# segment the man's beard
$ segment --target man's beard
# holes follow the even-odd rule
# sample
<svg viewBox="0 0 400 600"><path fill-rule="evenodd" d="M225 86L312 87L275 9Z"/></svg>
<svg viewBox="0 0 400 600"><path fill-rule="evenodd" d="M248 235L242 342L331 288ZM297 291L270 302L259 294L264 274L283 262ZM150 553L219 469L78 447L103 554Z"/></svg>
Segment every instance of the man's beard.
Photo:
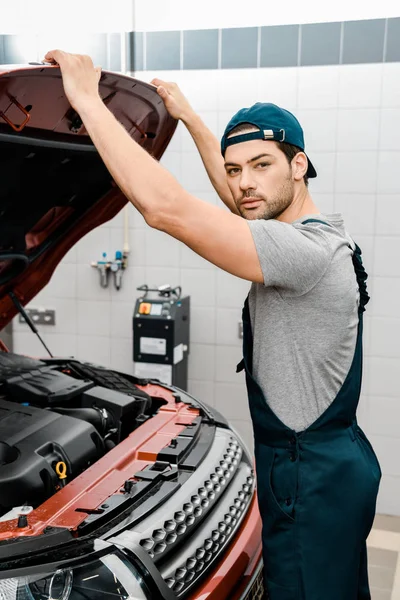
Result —
<svg viewBox="0 0 400 600"><path fill-rule="evenodd" d="M252 220L265 219L265 220L274 219L278 217L289 207L293 200L294 196L294 183L289 175L276 192L273 197L267 199L252 192L251 190L242 196L236 204L241 216L248 220ZM240 206L244 199L254 199L259 199L262 201L262 205L258 208L251 209Z"/></svg>

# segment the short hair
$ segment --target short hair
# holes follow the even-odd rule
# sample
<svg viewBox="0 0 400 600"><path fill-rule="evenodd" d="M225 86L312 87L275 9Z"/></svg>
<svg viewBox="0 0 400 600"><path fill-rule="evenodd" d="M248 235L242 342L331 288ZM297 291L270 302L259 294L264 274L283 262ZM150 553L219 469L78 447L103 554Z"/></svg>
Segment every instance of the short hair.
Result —
<svg viewBox="0 0 400 600"><path fill-rule="evenodd" d="M295 145L289 144L285 142L279 142L275 141L275 142L279 149L283 152L287 159L289 166L293 159L299 152L303 152L303 150ZM250 123L241 123L230 131L227 137L228 139L234 137L243 133L248 133L254 131L259 131L258 127ZM308 186L309 180L308 176L305 174L303 178L305 185Z"/></svg>

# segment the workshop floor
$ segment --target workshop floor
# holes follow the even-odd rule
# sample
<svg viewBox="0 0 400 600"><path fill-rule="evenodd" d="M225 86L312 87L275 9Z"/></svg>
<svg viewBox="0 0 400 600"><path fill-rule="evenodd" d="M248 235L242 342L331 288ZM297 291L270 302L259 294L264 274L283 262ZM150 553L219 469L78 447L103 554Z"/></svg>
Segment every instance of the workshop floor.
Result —
<svg viewBox="0 0 400 600"><path fill-rule="evenodd" d="M373 528L368 539L369 575L372 600L400 600L400 517L396 517L380 515L376 515Z"/></svg>

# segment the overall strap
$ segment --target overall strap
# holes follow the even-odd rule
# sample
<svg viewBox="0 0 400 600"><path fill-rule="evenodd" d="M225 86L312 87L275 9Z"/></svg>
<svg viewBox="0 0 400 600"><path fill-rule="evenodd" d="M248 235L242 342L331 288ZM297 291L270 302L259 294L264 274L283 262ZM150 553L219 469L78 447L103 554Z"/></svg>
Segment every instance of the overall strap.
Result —
<svg viewBox="0 0 400 600"><path fill-rule="evenodd" d="M360 296L359 313L365 312L365 306L370 301L370 297L367 291L366 281L368 276L364 268L361 255L362 255L361 250L357 244L353 241L355 248L352 248L350 244L348 245L352 251L352 257L353 265L356 275ZM334 226L327 222L317 219L310 218L302 223L305 224L312 222L320 223L328 226L334 228Z"/></svg>

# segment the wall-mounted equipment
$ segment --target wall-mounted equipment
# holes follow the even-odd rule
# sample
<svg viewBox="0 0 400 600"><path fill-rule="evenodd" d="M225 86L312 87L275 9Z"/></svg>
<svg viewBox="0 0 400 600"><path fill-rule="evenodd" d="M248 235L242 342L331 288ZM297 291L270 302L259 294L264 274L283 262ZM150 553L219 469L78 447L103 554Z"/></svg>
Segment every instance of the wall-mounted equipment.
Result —
<svg viewBox="0 0 400 600"><path fill-rule="evenodd" d="M96 262L92 262L91 265L99 270L101 287L107 288L109 284L109 277L111 273L114 279L114 286L118 291L121 287L122 283L122 274L127 265L127 256L120 251L116 251L114 260L107 260L107 255L105 251L102 256L102 260Z"/></svg>
<svg viewBox="0 0 400 600"><path fill-rule="evenodd" d="M116 251L114 260L107 260L107 253L103 251L102 260L92 262L91 266L98 269L100 276L100 283L101 287L106 288L108 287L110 274L112 274L114 281L114 286L117 291L122 287L122 275L128 264L128 258L130 250L129 245L129 204L125 206L123 215L124 229L124 234L123 251L118 250Z"/></svg>
<svg viewBox="0 0 400 600"><path fill-rule="evenodd" d="M135 376L142 378L158 379L163 382L187 390L189 345L190 311L190 296L181 297L181 287L172 288L168 285L150 288L145 284L136 289L143 292L142 296L137 299L133 319L133 358L135 362L134 371Z"/></svg>

